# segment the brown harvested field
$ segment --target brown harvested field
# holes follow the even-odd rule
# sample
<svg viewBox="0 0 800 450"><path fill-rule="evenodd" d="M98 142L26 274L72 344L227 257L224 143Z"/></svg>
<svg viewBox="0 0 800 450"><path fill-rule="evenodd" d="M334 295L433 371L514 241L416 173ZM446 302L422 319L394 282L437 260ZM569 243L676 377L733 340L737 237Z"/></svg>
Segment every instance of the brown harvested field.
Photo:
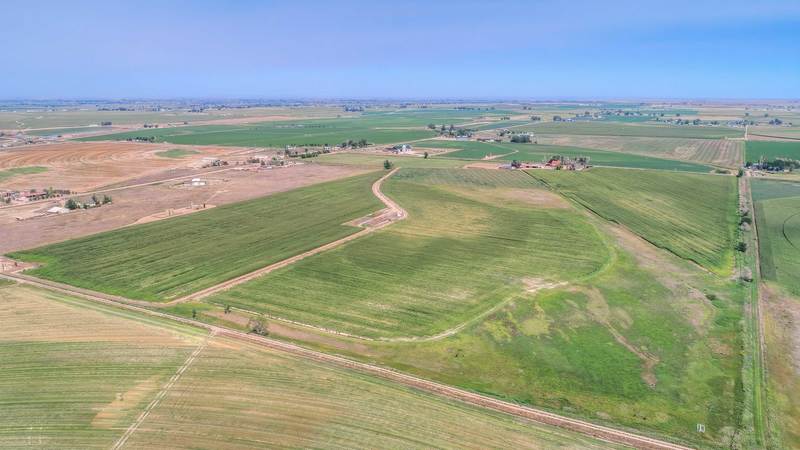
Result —
<svg viewBox="0 0 800 450"><path fill-rule="evenodd" d="M764 307L763 314L765 333L764 339L767 345L766 359L769 385L772 415L778 423L774 426L778 431L782 442L787 443L787 448L796 448L800 443L800 421L796 418L800 417L800 301L783 292L777 287L763 282L760 287Z"/></svg>
<svg viewBox="0 0 800 450"><path fill-rule="evenodd" d="M209 184L205 186L189 187L178 181L121 189L110 193L114 203L98 208L75 211L67 214L30 218L59 203L59 201L46 202L19 207L0 209L0 254L30 248L131 225L145 217L162 214L167 210L185 208L191 205L213 204L217 206L272 194L368 171L357 167L310 164L304 164L281 169L263 170L230 170L203 177ZM17 217L26 218L18 221Z"/></svg>
<svg viewBox="0 0 800 450"><path fill-rule="evenodd" d="M38 166L48 168L45 172L35 174L19 175L7 178L0 183L0 188L18 190L34 188L41 189L48 187L82 192L130 179L162 172L166 170L193 166L198 166L203 157L210 156L225 158L246 152L246 150L220 147L190 147L197 153L181 158L166 158L155 153L179 147L174 145L124 142L62 142L53 144L19 147L0 151L0 170L9 168Z"/></svg>
<svg viewBox="0 0 800 450"><path fill-rule="evenodd" d="M744 148L742 140L717 140L705 139L617 136L559 135L542 135L537 137L538 143L545 144L570 146L637 154L663 158L681 160L727 167L739 167L743 162Z"/></svg>

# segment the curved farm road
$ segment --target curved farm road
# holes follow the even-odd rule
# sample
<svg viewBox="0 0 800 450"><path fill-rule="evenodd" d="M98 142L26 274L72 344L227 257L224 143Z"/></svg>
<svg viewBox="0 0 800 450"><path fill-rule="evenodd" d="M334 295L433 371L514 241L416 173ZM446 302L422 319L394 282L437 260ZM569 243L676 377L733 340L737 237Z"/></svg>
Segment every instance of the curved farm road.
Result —
<svg viewBox="0 0 800 450"><path fill-rule="evenodd" d="M168 302L151 304L151 306L166 307L185 302L200 299L228 289L299 261L308 257L334 248L368 234L407 217L407 211L380 191L382 183L396 172L400 168L395 168L372 184L372 193L387 207L367 219L360 221L359 226L364 227L360 231L302 253L264 267L243 275L177 299Z"/></svg>
<svg viewBox="0 0 800 450"><path fill-rule="evenodd" d="M500 412L547 425L555 426L610 442L645 449L686 450L691 448L658 439L548 412L540 409L524 406L399 372L395 370L342 357L312 350L293 344L266 337L233 330L161 312L135 305L123 303L68 286L62 285L12 273L0 273L0 277L39 287L80 297L94 302L126 309L208 330L212 334L247 342L309 360L344 368L375 376L432 394Z"/></svg>

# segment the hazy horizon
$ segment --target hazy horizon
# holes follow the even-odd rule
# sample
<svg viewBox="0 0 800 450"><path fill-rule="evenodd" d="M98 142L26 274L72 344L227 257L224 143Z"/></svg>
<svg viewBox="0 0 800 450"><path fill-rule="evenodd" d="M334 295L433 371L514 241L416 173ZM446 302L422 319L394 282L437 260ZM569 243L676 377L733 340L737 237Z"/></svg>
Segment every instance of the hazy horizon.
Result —
<svg viewBox="0 0 800 450"><path fill-rule="evenodd" d="M572 2L560 5L542 2L478 2L396 3L349 1L332 4L323 2L138 2L134 5L87 1L73 3L39 2L34 6L13 0L4 5L7 18L0 35L6 44L6 66L0 80L0 99L264 99L505 100L514 99L582 101L640 99L671 100L759 100L800 98L800 3L788 1L763 2L670 2L666 4Z"/></svg>

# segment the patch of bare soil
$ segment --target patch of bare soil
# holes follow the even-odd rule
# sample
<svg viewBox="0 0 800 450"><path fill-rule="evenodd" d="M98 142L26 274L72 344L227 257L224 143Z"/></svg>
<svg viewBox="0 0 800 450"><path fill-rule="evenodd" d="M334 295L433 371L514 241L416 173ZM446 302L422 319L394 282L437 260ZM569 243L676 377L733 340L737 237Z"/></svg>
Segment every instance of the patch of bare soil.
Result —
<svg viewBox="0 0 800 450"><path fill-rule="evenodd" d="M476 163L471 163L464 166L464 168L471 169L469 168L476 169L493 169L498 170L502 164L498 163L486 162L474 162Z"/></svg>
<svg viewBox="0 0 800 450"><path fill-rule="evenodd" d="M223 158L242 150L222 147L199 146L195 147L178 146L170 144L159 144L124 142L61 142L52 144L18 147L0 152L0 168L39 166L48 168L46 172L11 177L0 182L0 188L12 190L44 189L48 187L83 192L134 178L148 176L172 169L198 166L204 157L210 156ZM166 158L156 154L165 150L185 147L199 152L182 158Z"/></svg>
<svg viewBox="0 0 800 450"><path fill-rule="evenodd" d="M214 205L203 203L204 204L193 205L181 208L173 209L168 209L162 212L143 217L135 221L133 224L140 224L147 223L184 215L213 208L216 206Z"/></svg>
<svg viewBox="0 0 800 450"><path fill-rule="evenodd" d="M213 204L218 206L268 195L364 172L364 170L352 167L305 164L282 169L241 171L227 171L215 176L223 180L219 183L187 188L175 188L179 181L128 188L111 192L113 203L97 208L73 211L67 214L51 215L20 221L15 218L21 213L19 208L0 208L0 254L30 248L131 225L140 219L172 209L186 208L213 200ZM30 206L45 209L59 202L47 203Z"/></svg>
<svg viewBox="0 0 800 450"><path fill-rule="evenodd" d="M139 383L131 389L123 393L117 393L115 399L106 405L102 406L92 420L91 424L92 428L109 429L117 425L118 421L126 417L147 397L154 392L158 390L158 376L153 376Z"/></svg>
<svg viewBox="0 0 800 450"><path fill-rule="evenodd" d="M503 194L506 198L539 207L544 208L557 208L561 209L571 207L570 203L560 196L544 189L505 189Z"/></svg>

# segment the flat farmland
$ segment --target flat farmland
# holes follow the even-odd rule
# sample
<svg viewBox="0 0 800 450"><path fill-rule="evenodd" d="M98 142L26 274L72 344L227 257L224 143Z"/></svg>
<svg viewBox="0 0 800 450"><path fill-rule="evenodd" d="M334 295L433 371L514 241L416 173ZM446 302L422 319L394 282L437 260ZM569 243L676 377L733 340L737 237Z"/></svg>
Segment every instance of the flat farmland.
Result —
<svg viewBox="0 0 800 450"><path fill-rule="evenodd" d="M583 216L562 199L513 173L507 173L505 181L498 178L503 172L464 170L481 183L471 184L455 170L429 175L421 168L405 176L402 170L384 184L384 192L408 211L408 219L335 249L306 259L208 298L211 303L229 305L363 336L379 338L435 335L469 320L491 308L525 292L547 285L588 276L601 268L609 257L605 245ZM567 246L573 249L566 256L560 250ZM488 183L497 184L500 188L486 187Z"/></svg>
<svg viewBox="0 0 800 450"><path fill-rule="evenodd" d="M165 172L155 179L132 180L129 187L109 192L113 202L102 207L74 211L69 214L45 214L48 209L61 203L59 199L50 201L0 209L0 235L5 236L0 241L0 254L33 248L132 225L136 223L159 217L168 217L169 213L203 204L218 206L253 199L318 183L364 173L369 170L353 166L303 164L281 169L267 170L231 170L219 173L206 174L202 172L177 170ZM208 182L203 186L188 186L184 183L190 177L200 177ZM188 177L184 179L146 185L136 185L179 175ZM76 200L90 200L90 195L75 195Z"/></svg>
<svg viewBox="0 0 800 450"><path fill-rule="evenodd" d="M14 130L19 129L38 129L76 127L84 127L90 125L96 125L104 121L110 121L115 125L137 125L147 123L170 123L224 121L222 122L260 120L285 120L320 117L334 117L342 112L340 107L264 107L262 108L240 108L216 110L212 109L202 112L190 112L185 109L158 112L148 111L102 111L95 109L84 109L66 108L59 110L36 109L13 111L0 111L0 129Z"/></svg>
<svg viewBox="0 0 800 450"><path fill-rule="evenodd" d="M15 285L0 287L0 319L4 325L0 331L0 357L4 363L0 375L0 448L36 447L43 448L110 448L202 340L200 331L150 319L133 316L123 311L102 308L52 292Z"/></svg>
<svg viewBox="0 0 800 450"><path fill-rule="evenodd" d="M736 178L728 176L672 173L649 171L622 171L614 169L595 168L584 172L528 171L532 175L544 181L556 191L576 201L602 217L624 225L650 242L722 275L729 273L733 265L733 243L737 221L736 215L737 199Z"/></svg>
<svg viewBox="0 0 800 450"><path fill-rule="evenodd" d="M374 118L349 118L296 121L267 122L258 124L190 126L149 129L107 135L82 138L83 141L113 140L124 140L138 138L152 138L157 142L166 142L174 144L264 147L282 147L287 145L306 146L338 145L349 140L357 141L364 139L373 144L395 143L433 137L435 133L423 127L405 127L380 117Z"/></svg>
<svg viewBox="0 0 800 450"><path fill-rule="evenodd" d="M757 163L762 157L769 161L781 158L800 160L800 141L796 142L760 141L748 141L746 144L746 161L752 163Z"/></svg>
<svg viewBox="0 0 800 450"><path fill-rule="evenodd" d="M121 142L94 142L90 143L64 142L62 143L19 147L0 151L0 171L17 168L34 167L45 167L45 171L0 179L0 188L22 190L34 188L41 190L48 187L78 191L85 191L134 178L162 172L196 163L204 156L224 157L231 153L230 149L206 147L200 149L190 158L180 159L160 157L157 153L173 148L158 144L152 144Z"/></svg>
<svg viewBox="0 0 800 450"><path fill-rule="evenodd" d="M743 137L745 129L705 126L693 126L647 125L604 122L548 122L515 128L516 131L532 131L539 134L549 134L570 135L568 134L607 136L633 136L679 138L693 138L712 139L735 138Z"/></svg>
<svg viewBox="0 0 800 450"><path fill-rule="evenodd" d="M749 447L748 438L738 435L743 401L740 325L744 290L731 278L717 276L683 259L655 247L621 227L581 213L575 218L589 228L585 233L572 236L568 230L547 232L537 247L520 255L501 242L493 246L522 261L506 263L507 284L513 282L515 270L522 270L528 278L524 289L510 291L505 301L440 334L419 340L409 336L385 337L376 341L351 338L267 318L272 336L292 340L333 353L344 354L478 392L598 422L625 426L704 448ZM358 307L357 314L346 321L385 327L398 313L387 300L403 300L408 309L405 315L429 313L437 302L413 304L417 296L441 295L440 277L449 277L448 287L472 287L495 273L494 260L481 253L471 252L472 258L487 262L466 281L453 270L465 265L463 257L442 261L439 278L434 272L434 257L441 254L444 260L453 253L436 245L422 256L394 243L393 232L421 215L409 208L409 218L371 236L387 254L382 265L351 248L365 239L306 260L277 277L277 273L238 287L251 289L246 308L329 326L342 325L341 319ZM564 208L564 201L537 189L524 190L529 197L518 196L519 188L466 187L459 170L403 170L396 174L393 198L405 206L400 184L419 184L507 208L519 207L518 200L529 202L525 209ZM562 232L572 242L591 238L609 257L587 276L575 276L576 259L597 258L597 249L561 243ZM238 296L220 299L220 305L187 304L179 314L190 314L193 308L220 321L241 312L223 315L223 306L244 299ZM438 211L453 211L452 203L426 193L423 198L437 201ZM312 315L293 314L294 304L282 296L301 302ZM285 292L286 276L307 289ZM257 300L269 298L277 287L275 307ZM706 424L706 434L696 433L696 423ZM424 228L425 238L440 227L435 225ZM394 286L395 278L403 282L401 296ZM364 283L372 283L373 293L365 295ZM340 292L356 300L342 303ZM420 323L405 319L402 324L418 327ZM307 304L308 296L320 298L315 304ZM446 227L459 234L467 236L461 228ZM552 270L558 273L550 279L542 275ZM511 179L494 184L515 184Z"/></svg>
<svg viewBox="0 0 800 450"><path fill-rule="evenodd" d="M800 184L792 182L774 181L755 179L752 183L752 193L756 211L757 230L759 235L761 266L762 275L765 279L775 282L794 295L800 297Z"/></svg>
<svg viewBox="0 0 800 450"><path fill-rule="evenodd" d="M749 127L749 134L779 138L788 139L800 139L800 126L788 127L763 127Z"/></svg>
<svg viewBox="0 0 800 450"><path fill-rule="evenodd" d="M453 335L425 342L366 343L363 358L430 378L519 403L532 405L602 423L612 423L680 440L697 448L752 448L746 437L738 435L743 401L740 325L742 318L743 290L727 277L717 277L669 253L658 250L626 231L612 225L608 237L613 257L605 269L584 280L576 280L537 292L517 295L509 303ZM572 249L550 257L545 267L556 267L583 250ZM696 433L697 422L706 425L706 434ZM705 294L713 294L713 303Z"/></svg>
<svg viewBox="0 0 800 450"><path fill-rule="evenodd" d="M138 426L125 439L126 447L213 448L286 447L441 448L611 448L615 446L549 427L533 424L425 394L353 372L303 361L288 355L223 338L209 337L199 330L33 288L21 286L0 286L0 318L5 325L0 332L0 355L4 364L0 377L0 447L112 448L135 422ZM150 404L149 412L143 420L138 419ZM166 382L182 369L172 384Z"/></svg>
<svg viewBox="0 0 800 450"><path fill-rule="evenodd" d="M737 167L742 165L744 158L744 146L742 141L719 139L654 138L650 137L626 136L555 135L541 135L536 137L540 143L553 145L570 146L637 154L641 155L728 167Z"/></svg>
<svg viewBox="0 0 800 450"><path fill-rule="evenodd" d="M326 154L315 158L315 162L326 165L356 166L376 169L383 168L384 161L388 160L394 167L411 168L451 168L462 167L470 163L470 161L451 159L443 159L430 157L426 159L422 157L414 156L397 156L389 153L383 154L365 153L340 153ZM417 151L422 151L418 147Z"/></svg>
<svg viewBox="0 0 800 450"><path fill-rule="evenodd" d="M358 228L343 224L379 209L383 204L371 193L371 185L384 173L372 172L257 199L222 206L188 215L89 236L34 249L12 253L14 258L41 263L41 267L31 271L33 275L85 288L141 300L156 301L169 300L219 283L356 232Z"/></svg>
<svg viewBox="0 0 800 450"><path fill-rule="evenodd" d="M649 157L635 154L597 150L586 148L556 145L538 144L488 143L470 141L454 141L433 140L420 142L419 146L460 149L453 152L447 153L435 158L456 158L479 159L489 158L499 161L510 161L515 160L535 162L542 162L555 155L561 155L569 157L585 156L589 157L591 165L632 168L640 168L697 172L708 172L712 169L708 166L688 162Z"/></svg>

